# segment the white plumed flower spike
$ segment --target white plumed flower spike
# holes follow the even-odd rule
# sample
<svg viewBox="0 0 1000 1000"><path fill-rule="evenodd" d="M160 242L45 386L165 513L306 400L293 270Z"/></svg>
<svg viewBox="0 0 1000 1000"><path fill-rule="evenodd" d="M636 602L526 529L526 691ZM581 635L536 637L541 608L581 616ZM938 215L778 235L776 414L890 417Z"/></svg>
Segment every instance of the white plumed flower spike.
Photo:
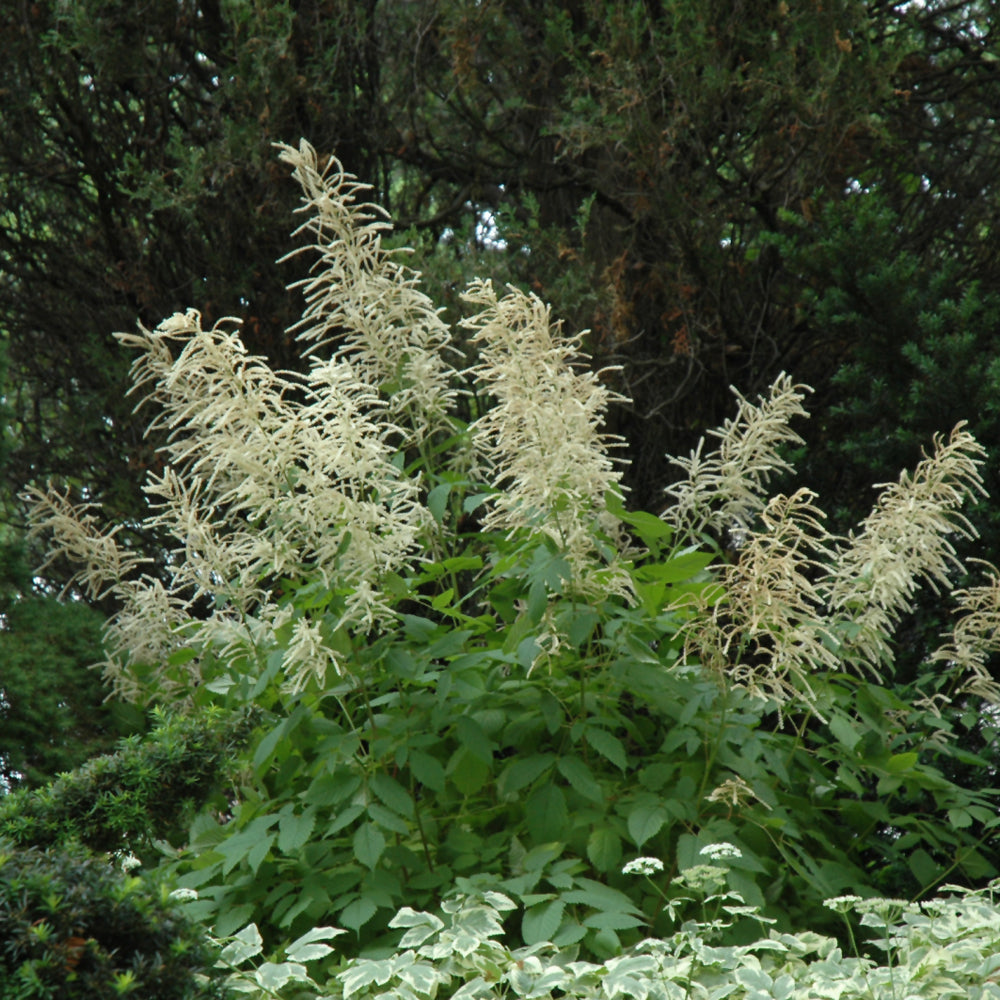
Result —
<svg viewBox="0 0 1000 1000"><path fill-rule="evenodd" d="M602 567L595 540L597 530L617 541L620 524L606 509L606 493L621 494L621 465L611 459L608 449L620 442L600 429L610 402L618 397L601 382L602 374L581 367L580 337L566 337L550 318L548 307L536 297L512 288L500 298L489 281L473 282L464 298L480 311L466 322L480 351L480 363L472 370L496 404L473 424L476 444L491 466L493 483L497 490L484 525L511 534L527 527L544 531L556 541L574 572L571 586L584 596L629 595L629 577L622 569Z"/></svg>
<svg viewBox="0 0 1000 1000"><path fill-rule="evenodd" d="M454 384L456 373L444 357L451 347L451 332L428 296L418 288L419 275L398 263L397 255L382 247L382 235L391 228L381 207L359 200L370 194L370 188L346 172L334 157L321 170L315 149L303 140L297 148L279 144L280 159L294 167L293 176L303 188L303 206L298 210L310 216L297 232L308 232L314 241L284 259L311 252L318 257L308 277L291 286L302 288L307 303L301 320L293 329L308 354L315 355L328 345L335 346L337 356L349 357L361 379L383 391L391 418L399 423L406 444L412 444L438 430L451 428L450 417L457 393Z"/></svg>

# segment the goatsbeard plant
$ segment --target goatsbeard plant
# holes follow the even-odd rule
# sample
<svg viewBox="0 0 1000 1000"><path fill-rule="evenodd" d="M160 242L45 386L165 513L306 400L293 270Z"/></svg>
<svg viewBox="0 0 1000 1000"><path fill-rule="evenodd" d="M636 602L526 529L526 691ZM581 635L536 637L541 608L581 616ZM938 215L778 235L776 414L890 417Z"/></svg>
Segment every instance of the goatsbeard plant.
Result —
<svg viewBox="0 0 1000 1000"><path fill-rule="evenodd" d="M789 920L824 919L823 898L890 877L924 891L954 872L996 873L984 845L997 821L992 798L949 782L934 764L950 747L941 698L997 700L985 663L1000 630L996 580L963 591L957 629L928 660L953 680L924 710L883 684L892 658L892 630L921 580L945 589L960 564L948 538L971 530L959 507L981 490L979 445L961 427L882 494L871 517L846 539L830 535L814 494L767 495L772 476L791 471L783 447L802 442L789 422L804 415L805 390L783 374L757 404L737 396L738 415L680 464L684 474L662 516L629 510L604 416L621 398L609 386L614 371L592 372L578 337L565 335L536 296L476 280L464 296L471 313L456 333L383 240L388 222L364 199L367 189L305 143L279 152L301 186L312 267L300 283L307 306L295 330L308 363L303 373L279 372L245 350L235 318L205 329L195 309L118 339L135 352L134 386L161 441L162 470L147 478L148 526L174 540L157 575L72 490L33 488L33 530L81 566L73 583L86 597L113 597L119 609L108 624L105 675L117 697L197 711L209 704L258 705L267 721L238 771L229 800L199 814L186 843L158 846L180 888L198 889L197 911L223 936L254 920L274 945L335 918L360 948L391 933L390 920L401 905L435 905L459 879L483 876L526 907L518 933L527 945L547 940L606 956L666 918L673 880L712 842L736 846L729 883L751 903ZM652 896L621 872L623 857L640 853L670 859ZM726 538L740 558L726 563L715 542Z"/></svg>

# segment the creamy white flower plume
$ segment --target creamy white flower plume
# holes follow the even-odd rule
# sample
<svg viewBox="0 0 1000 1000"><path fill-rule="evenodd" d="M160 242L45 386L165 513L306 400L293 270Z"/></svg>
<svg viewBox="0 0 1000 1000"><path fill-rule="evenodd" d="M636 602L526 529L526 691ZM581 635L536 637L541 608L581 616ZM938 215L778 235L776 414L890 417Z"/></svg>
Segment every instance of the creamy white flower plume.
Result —
<svg viewBox="0 0 1000 1000"><path fill-rule="evenodd" d="M355 180L333 157L321 171L315 149L303 140L297 148L280 144L280 159L294 167L293 176L302 187L304 205L298 210L311 215L298 231L311 233L314 243L287 256L310 252L319 256L310 276L290 287L302 287L307 304L301 321L293 328L310 355L333 343L339 356L349 357L362 380L384 391L391 419L406 425L405 443L412 443L438 430L451 428L450 416L457 393L454 384L456 373L444 358L451 345L451 334L430 299L418 289L419 275L401 265L382 245L382 234L391 229L382 208L360 200L370 193L370 187Z"/></svg>
<svg viewBox="0 0 1000 1000"><path fill-rule="evenodd" d="M844 644L843 654L857 653L873 669L890 658L889 639L902 613L909 609L921 583L926 583L939 593L939 585L950 590L949 574L964 569L948 536L974 537L974 528L958 510L968 498L984 493L979 467L984 450L960 423L946 441L936 435L932 454L919 463L913 473L903 471L897 483L885 484L874 509L857 531L836 548L829 574L817 584L834 613L852 621L854 637Z"/></svg>
<svg viewBox="0 0 1000 1000"><path fill-rule="evenodd" d="M415 483L404 478L392 463L393 451L387 441L398 429L378 417L382 407L374 391L359 380L349 361L315 360L307 377L296 377L272 371L260 358L248 357L237 335L226 328L201 329L199 314L191 312L183 325L175 321L122 340L145 351L135 365L137 386L156 380L146 397L162 409L156 422L169 428L167 469L146 486L155 514L150 523L169 530L180 542L176 574L197 592L224 593L231 603L245 610L264 599L259 586L267 576L307 574L313 570L347 583L372 582L401 565L417 546L416 536L426 520ZM360 617L370 621L379 597L371 590L372 606L355 608ZM183 350L174 358L168 343L183 337Z"/></svg>
<svg viewBox="0 0 1000 1000"><path fill-rule="evenodd" d="M150 513L144 523L175 540L167 565L168 584L134 576L140 561L115 543L118 527L103 535L90 508L75 508L59 494L36 496L35 530L53 532L57 545L82 564L80 581L93 595L115 592L122 606L108 627L108 672L120 695L138 697L135 669L153 668L163 693L171 683L159 669L191 636L189 626L196 618L199 648L238 656L237 647L260 649L272 642L281 611L273 593L281 578L320 580L345 594L340 623L367 629L388 613L380 582L420 554L420 536L431 520L419 499L419 485L398 471L389 439L399 437L398 428L383 418L384 407L373 387L361 381L348 360L315 360L305 377L272 371L263 359L248 355L230 319L206 331L196 310L170 317L155 330L119 336L126 345L141 351L133 366L134 382L154 411L153 426L167 431L163 471L146 482ZM305 640L316 636L296 633L288 667L300 680L306 659L315 678L322 674L316 649L305 656ZM184 664L191 680L196 680L202 653Z"/></svg>
<svg viewBox="0 0 1000 1000"><path fill-rule="evenodd" d="M813 504L814 494L803 488L790 497L780 495L772 499L761 514L761 527L749 531L739 561L722 567L720 590L704 589L696 592L693 599L685 596L677 606L695 610L681 628L688 654L752 693L773 698L780 704L797 696L810 703L813 698L808 676L817 669L838 670L839 662L823 611L823 599L811 580L829 558L828 535L822 523L823 513Z"/></svg>
<svg viewBox="0 0 1000 1000"><path fill-rule="evenodd" d="M740 417L717 434L724 440L704 476L690 461L691 481L673 489L681 503L665 515L686 531L745 522L739 559L720 568L720 587L682 596L674 606L688 615L681 627L688 654L728 680L782 704L794 698L815 707L809 678L814 671L841 670L849 664L877 675L891 659L891 634L922 582L941 589L950 587L950 576L964 569L948 537L955 535L972 536L972 527L958 510L967 499L983 492L979 469L983 449L960 424L947 440L935 437L933 452L911 473L903 472L898 482L885 487L872 514L846 540L830 534L809 490L774 498L761 509L756 495L770 470L783 467L774 454L767 456L774 443L793 440L772 423L800 412L796 389L783 377L759 412L741 402ZM966 677L962 690L996 701L1000 688L988 675L984 658L1000 644L1000 588L994 576L989 586L957 593L963 614L952 637L933 657ZM729 489L715 508L724 519L702 512L711 502L705 492L707 482L723 488L723 468L733 460ZM756 509L759 515L751 525L747 514ZM734 433L738 441L731 446L726 437Z"/></svg>
<svg viewBox="0 0 1000 1000"><path fill-rule="evenodd" d="M496 403L472 425L477 446L492 466L493 485L499 490L485 519L485 526L511 534L523 528L541 529L555 539L573 569L573 585L585 594L629 593L627 573L603 566L596 537L598 530L616 540L620 524L606 509L606 493L621 493L621 470L607 453L619 440L600 431L609 402L618 397L602 383L600 374L575 366L580 354L580 337L567 337L551 322L548 308L537 298L513 289L499 299L489 281L472 283L464 298L480 311L466 322L480 351L480 363L472 370Z"/></svg>
<svg viewBox="0 0 1000 1000"><path fill-rule="evenodd" d="M673 462L684 470L686 478L666 488L675 499L663 516L683 538L693 540L710 527L722 538L728 532L741 534L753 524L754 517L764 509L768 501L765 485L773 475L793 469L780 452L781 447L803 444L803 440L788 424L793 418L809 416L801 403L809 387L794 384L790 377L782 372L771 386L768 396L754 405L732 388L738 402L737 415L709 434L720 441L719 448L705 456L703 437L688 458L673 458Z"/></svg>
<svg viewBox="0 0 1000 1000"><path fill-rule="evenodd" d="M980 697L995 704L1000 703L1000 686L989 671L989 658L1000 651L1000 574L994 566L975 560L985 567L988 582L954 592L957 620L951 632L946 634L944 643L930 656L931 663L946 663L952 671L958 670L965 676L960 692Z"/></svg>
<svg viewBox="0 0 1000 1000"><path fill-rule="evenodd" d="M67 488L61 492L55 489L45 491L31 487L24 492L31 505L29 512L29 533L31 537L50 536L49 557L36 571L40 573L57 557L64 556L79 567L66 586L77 585L92 598L97 599L107 594L113 587L114 583L148 561L119 544L116 537L124 528L120 525L105 529L98 515L99 506L88 503L74 503Z"/></svg>

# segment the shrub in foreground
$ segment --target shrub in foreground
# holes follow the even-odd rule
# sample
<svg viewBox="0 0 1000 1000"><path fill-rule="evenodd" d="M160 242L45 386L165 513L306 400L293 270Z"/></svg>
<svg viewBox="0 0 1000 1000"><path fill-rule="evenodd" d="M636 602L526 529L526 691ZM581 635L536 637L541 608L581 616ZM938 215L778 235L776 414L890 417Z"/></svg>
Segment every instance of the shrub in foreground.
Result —
<svg viewBox="0 0 1000 1000"><path fill-rule="evenodd" d="M0 1000L103 1000L123 996L172 1000L192 1000L221 995L203 974L211 969L216 955L203 930L185 917L164 890L140 878L124 875L105 861L77 847L65 846L48 851L34 850L4 851L0 842Z"/></svg>

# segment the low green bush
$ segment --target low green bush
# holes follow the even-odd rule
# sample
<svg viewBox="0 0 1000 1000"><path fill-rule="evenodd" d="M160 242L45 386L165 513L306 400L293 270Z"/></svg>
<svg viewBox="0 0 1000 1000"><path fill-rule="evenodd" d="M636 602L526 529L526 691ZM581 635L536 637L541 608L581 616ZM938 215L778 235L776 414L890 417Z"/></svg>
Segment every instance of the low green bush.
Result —
<svg viewBox="0 0 1000 1000"><path fill-rule="evenodd" d="M219 787L224 768L253 727L253 713L231 714L213 710L196 715L170 719L163 715L149 736L122 739L116 753L98 757L40 789L18 791L0 799L0 836L19 846L42 848L75 840L95 851L110 853L136 851L156 838L168 838L181 829L194 810L204 804Z"/></svg>
<svg viewBox="0 0 1000 1000"><path fill-rule="evenodd" d="M200 1000L223 995L210 976L216 953L200 928L183 915L165 890L141 878L129 876L81 848L66 845L48 850L3 850L0 844L0 1000L101 1000L127 996L152 1000Z"/></svg>

